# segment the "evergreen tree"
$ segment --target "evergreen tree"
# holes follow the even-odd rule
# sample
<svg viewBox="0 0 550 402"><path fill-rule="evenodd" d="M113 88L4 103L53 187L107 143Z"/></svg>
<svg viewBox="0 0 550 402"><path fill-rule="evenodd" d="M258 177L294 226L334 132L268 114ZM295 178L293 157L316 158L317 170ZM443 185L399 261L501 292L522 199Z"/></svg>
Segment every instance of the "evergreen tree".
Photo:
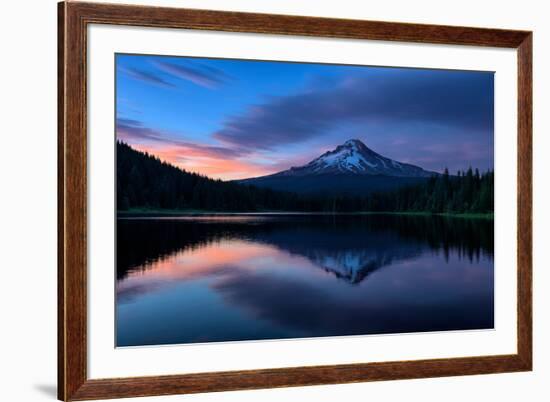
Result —
<svg viewBox="0 0 550 402"><path fill-rule="evenodd" d="M404 187L393 191L362 196L308 195L279 191L230 182L223 182L183 170L164 162L149 154L136 151L123 142L117 142L117 207L120 211L143 208L184 210L191 209L214 211L284 211L325 212L329 213L370 211L377 212L459 212L489 213L493 211L494 199L494 174L491 170L481 175L478 169L469 168L466 172L458 171L456 176L451 176L447 168L442 175L435 175L420 184Z"/></svg>

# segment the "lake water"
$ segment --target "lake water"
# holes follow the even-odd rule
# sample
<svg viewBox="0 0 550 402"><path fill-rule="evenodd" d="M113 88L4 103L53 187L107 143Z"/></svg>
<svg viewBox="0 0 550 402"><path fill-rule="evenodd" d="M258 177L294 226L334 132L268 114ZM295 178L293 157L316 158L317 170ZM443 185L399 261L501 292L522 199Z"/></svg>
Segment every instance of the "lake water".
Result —
<svg viewBox="0 0 550 402"><path fill-rule="evenodd" d="M494 316L493 221L421 216L373 215L338 216L300 215L219 215L172 218L117 219L116 346L127 346L393 333L493 328Z"/></svg>

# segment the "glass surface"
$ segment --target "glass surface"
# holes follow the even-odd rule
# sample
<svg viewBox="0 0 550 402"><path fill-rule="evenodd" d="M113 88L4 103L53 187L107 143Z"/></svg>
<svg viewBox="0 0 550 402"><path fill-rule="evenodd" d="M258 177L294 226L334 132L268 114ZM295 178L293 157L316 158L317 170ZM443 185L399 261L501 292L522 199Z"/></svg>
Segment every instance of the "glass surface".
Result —
<svg viewBox="0 0 550 402"><path fill-rule="evenodd" d="M116 346L129 346L482 329L494 327L494 71L476 71L179 56L117 53L115 57L117 259Z"/></svg>

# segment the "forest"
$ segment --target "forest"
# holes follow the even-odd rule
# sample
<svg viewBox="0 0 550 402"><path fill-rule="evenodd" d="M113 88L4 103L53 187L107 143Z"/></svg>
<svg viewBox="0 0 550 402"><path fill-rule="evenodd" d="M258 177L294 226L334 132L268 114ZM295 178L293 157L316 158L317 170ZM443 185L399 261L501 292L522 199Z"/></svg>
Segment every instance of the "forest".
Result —
<svg viewBox="0 0 550 402"><path fill-rule="evenodd" d="M238 212L293 211L300 212L413 212L448 213L493 213L494 197L494 171L481 173L471 168L451 176L447 170L442 174L433 176L422 183L401 188L395 191L371 194L367 196L327 195L320 194L310 195L278 191L241 184L212 179L195 173L188 172L164 162L152 155L134 150L120 140L117 144L117 211L148 210L164 210Z"/></svg>

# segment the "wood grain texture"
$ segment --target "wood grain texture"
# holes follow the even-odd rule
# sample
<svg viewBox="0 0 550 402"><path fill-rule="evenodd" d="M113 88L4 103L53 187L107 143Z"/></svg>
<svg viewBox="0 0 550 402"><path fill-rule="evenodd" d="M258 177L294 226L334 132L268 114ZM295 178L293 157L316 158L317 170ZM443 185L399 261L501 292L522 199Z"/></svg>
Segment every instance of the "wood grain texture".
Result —
<svg viewBox="0 0 550 402"><path fill-rule="evenodd" d="M58 352L62 361L59 369L62 382L58 386L60 397L67 400L87 381L87 301L87 216L86 212L87 200L86 91L86 50L85 25L79 15L79 11L69 3L60 3L59 14L63 24L60 40L64 59L59 68L61 90L59 107L62 121L59 127L60 151L59 157L61 181L59 188L60 219L59 224L60 261L58 270L61 280L59 284L60 294L59 307L62 312L62 320L58 325L64 347Z"/></svg>
<svg viewBox="0 0 550 402"><path fill-rule="evenodd" d="M532 34L528 34L518 49L518 173L517 177L518 189L517 201L518 205L518 231L517 235L518 241L518 281L517 285L518 299L518 353L527 365L532 369Z"/></svg>
<svg viewBox="0 0 550 402"><path fill-rule="evenodd" d="M267 388L376 381L385 380L421 378L523 371L528 369L517 355L478 357L453 359L439 359L396 362L287 368L279 369L257 370L167 376L124 378L119 379L91 380L84 384L72 398L76 400L101 399L189 393L212 392L249 389Z"/></svg>
<svg viewBox="0 0 550 402"><path fill-rule="evenodd" d="M63 400L78 400L144 396L340 383L524 371L532 369L532 111L532 33L523 31L319 18L104 4L63 2L59 4L58 91L58 346L58 399ZM91 380L87 378L87 145L86 57L87 27L90 23L291 35L298 35L343 38L500 47L517 49L518 55L518 280L518 335L517 354L509 355L307 367L301 367L179 375Z"/></svg>
<svg viewBox="0 0 550 402"><path fill-rule="evenodd" d="M450 26L339 19L234 12L142 6L89 3L69 3L71 7L78 8L80 15L89 22L123 25L133 25L155 27L262 33L285 35L297 35L413 42L504 47L518 47L529 32L508 30Z"/></svg>
<svg viewBox="0 0 550 402"><path fill-rule="evenodd" d="M57 151L58 165L58 225L57 236L58 276L57 287L58 306L57 313L57 348L58 354L57 356L58 374L57 382L58 386L57 395L59 399L63 399L65 394L64 386L65 384L65 353L66 349L65 340L65 301L65 292L64 288L65 280L65 274L64 270L65 264L64 256L65 252L64 241L65 232L64 229L64 171L65 173L64 163L65 141L64 142L65 111L63 99L65 98L64 83L65 39L65 26L64 9L63 4L58 4L58 56L57 60L58 66L58 114L57 119L58 123L58 147Z"/></svg>

